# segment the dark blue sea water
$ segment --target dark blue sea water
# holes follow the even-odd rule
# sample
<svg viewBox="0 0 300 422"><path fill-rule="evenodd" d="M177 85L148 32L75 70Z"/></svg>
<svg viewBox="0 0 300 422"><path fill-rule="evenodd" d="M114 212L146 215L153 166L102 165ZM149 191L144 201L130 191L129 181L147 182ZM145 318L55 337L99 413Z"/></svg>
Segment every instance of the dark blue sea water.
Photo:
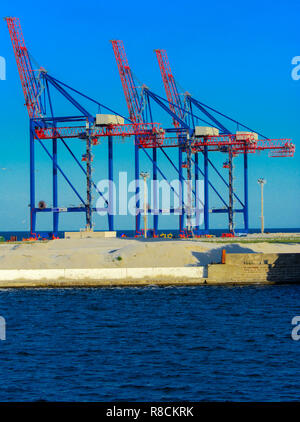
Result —
<svg viewBox="0 0 300 422"><path fill-rule="evenodd" d="M10 236L15 235L17 236L17 240L22 240L22 238L27 238L31 235L29 231L0 231L0 236L3 236L5 240L11 239ZM269 228L265 229L265 233L300 233L300 228ZM128 237L134 237L136 233L134 230L125 230L121 231L117 230L117 236L120 237L124 234ZM158 233L159 235L163 233L167 234L172 233L174 237L178 237L179 232L176 230L164 229L166 230L159 230ZM221 236L223 232L224 233L228 232L227 228L222 229L213 229L209 232L217 236ZM249 233L260 233L261 228L253 228L249 229ZM50 232L43 231L41 232L43 236L51 236ZM62 238L64 237L64 231L60 231L57 235Z"/></svg>
<svg viewBox="0 0 300 422"><path fill-rule="evenodd" d="M208 401L294 401L300 398L300 341L292 341L291 334L293 317L300 314L299 303L300 285L274 286L215 287L211 286L158 288L40 289L0 290L0 315L5 317L7 326L6 341L0 341L0 401L34 401L38 400L63 401L171 401L175 400Z"/></svg>

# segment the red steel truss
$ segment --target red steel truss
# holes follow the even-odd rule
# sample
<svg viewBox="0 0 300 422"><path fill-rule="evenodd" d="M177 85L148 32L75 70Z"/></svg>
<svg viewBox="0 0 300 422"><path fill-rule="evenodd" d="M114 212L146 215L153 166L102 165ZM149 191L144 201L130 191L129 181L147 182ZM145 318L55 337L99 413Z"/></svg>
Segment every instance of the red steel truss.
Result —
<svg viewBox="0 0 300 422"><path fill-rule="evenodd" d="M159 65L164 85L170 109L172 110L172 112L182 119L184 118L184 114L180 107L181 107L181 103L174 76L173 75L171 69L166 51L158 49L155 51ZM174 127L179 127L179 122L173 118ZM174 105L175 104L179 107L175 107Z"/></svg>
<svg viewBox="0 0 300 422"><path fill-rule="evenodd" d="M41 105L39 99L40 89L33 69L32 68L31 61L25 43L19 19L15 17L6 17L5 19L7 23L13 47L18 69L25 99L25 104L27 108L29 117L43 116L42 115Z"/></svg>
<svg viewBox="0 0 300 422"><path fill-rule="evenodd" d="M134 135L148 138L155 142L156 140L161 142L164 137L164 131L159 123L134 123L136 124L113 125L94 127L96 128L91 129L90 137L95 138L112 136L117 137L128 137ZM60 127L36 128L35 132L39 139L75 138L81 138L85 139L86 135L86 128L83 126L75 126L73 127Z"/></svg>
<svg viewBox="0 0 300 422"><path fill-rule="evenodd" d="M294 155L295 148L290 139L277 139L255 140L252 134L240 140L240 135L228 134L227 135L209 136L194 138L192 142L192 152L202 151L205 146L208 146L210 151L214 151L227 152L229 146L231 146L232 150L235 155L243 153L254 153L258 151L270 150L269 155L273 157L289 157ZM180 143L177 137L166 137L164 131L159 123L140 123L136 124L114 125L96 127L91 130L91 137L94 138L94 144L97 144L97 139L101 137L113 136L114 137L124 137L137 136L136 143L142 147L147 148L172 147L178 147ZM86 139L86 131L84 126L73 126L75 127L39 128L36 129L36 134L39 139L78 138Z"/></svg>
<svg viewBox="0 0 300 422"><path fill-rule="evenodd" d="M139 96L136 88L131 70L129 66L126 54L122 40L113 40L111 41L113 48L118 68L122 84L125 96L130 117L132 121L137 123L142 120L141 115L141 106Z"/></svg>
<svg viewBox="0 0 300 422"><path fill-rule="evenodd" d="M228 147L230 146L234 155L245 153L254 153L260 151L269 150L269 156L274 157L293 157L295 150L295 146L290 139L271 139L255 140L250 134L248 138L243 135L243 139L240 139L240 135L228 134L229 135L209 136L194 138L191 143L193 153L200 151L203 151L206 145L210 151L228 152ZM178 137L164 137L158 147L178 147L180 144ZM153 148L151 141L147 142L142 137L139 141L144 148Z"/></svg>

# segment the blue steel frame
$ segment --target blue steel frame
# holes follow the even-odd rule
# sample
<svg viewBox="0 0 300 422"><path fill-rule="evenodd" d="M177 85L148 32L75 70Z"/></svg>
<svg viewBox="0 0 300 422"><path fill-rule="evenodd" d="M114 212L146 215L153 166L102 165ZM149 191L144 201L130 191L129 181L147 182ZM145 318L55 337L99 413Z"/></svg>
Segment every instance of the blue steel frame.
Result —
<svg viewBox="0 0 300 422"><path fill-rule="evenodd" d="M267 139L267 137L257 131L203 103L200 102L189 95L186 96L185 108L181 108L177 105L173 103L171 105L175 108L179 109L188 117L183 120L175 113L170 109L170 102L146 88L144 88L144 94L149 97L181 125L178 130L173 128L165 131L173 132L177 132L181 134L183 145L186 141L186 136L182 135L184 129L188 135L193 135L195 124L195 120L201 121L207 125L217 127L221 134L231 134L232 132L219 121L210 111L215 113L244 129L249 131L258 133L262 138ZM229 189L229 184L224 178L215 166L209 157L208 151L208 147L204 147L203 156L204 160L204 172L199 167L198 153L195 153L195 159L192 161L195 168L194 175L194 179L198 180L200 172L204 179L204 229L200 229L197 223L195 228L197 233L206 234L210 233L210 214L215 213L225 213L229 214L229 207L223 196L210 181L209 176L209 168L210 166ZM244 227L235 231L242 233L248 233L249 229L248 178L248 154L244 152L244 158L243 163L244 169L243 174L244 200L243 202L234 191L233 196L239 203L242 208L233 208L233 213L243 213ZM215 192L223 204L224 208L217 208L209 209L209 187ZM180 181L184 181L182 169L182 149L179 145L179 155L178 172ZM184 210L180 216L179 230L182 230L184 223ZM209 120L205 120L201 114L201 116L194 114L193 105ZM199 199L197 194L193 191L196 203Z"/></svg>
<svg viewBox="0 0 300 422"><path fill-rule="evenodd" d="M72 96L70 91L114 114L120 114L60 81L54 78L45 72L41 72L42 83L45 89L48 102L44 105L48 111L49 117L36 117L30 119L30 198L31 232L36 234L36 217L39 212L51 212L53 216L53 234L57 236L59 225L59 213L64 212L85 212L88 218L90 213L96 211L96 207L87 208L86 200L81 196L76 188L58 163L57 150L57 144L61 141L88 179L91 187L93 186L102 197L104 196L97 188L91 177L90 168L88 173L77 158L70 147L63 138L52 139L52 155L42 141L36 136L35 128L54 127L58 124L66 123L68 125L80 122L84 125L88 123L93 124L95 117ZM158 165L158 149L163 153L178 173L179 179L183 184L185 179L183 173L183 155L187 138L193 136L195 121L202 121L207 125L218 127L222 133L231 133L211 112L218 114L248 130L253 130L189 96L187 98L189 107L182 110L188 118L182 119L171 110L167 101L144 86L143 93L144 100L143 121L152 120L151 101L155 102L163 110L179 123L180 127L166 129L166 133L175 133L182 142L178 147L178 168L172 161L163 147L152 148L152 157L142 146L135 142L135 179L139 180L139 152L141 148L152 163L153 180L158 181L158 173L169 183L165 175ZM210 160L207 147L202 151L204 164L203 171L199 165L198 151L194 156L194 180L199 180L199 173L204 177L204 228L200 230L199 221L199 213L196 217L196 233L210 233L210 213L228 213L228 205L222 194L218 191L209 178L209 167L213 168L228 189L228 183ZM39 143L52 161L52 182L53 186L52 195L53 204L51 208L40 209L36 206L35 189L35 143ZM80 201L80 206L63 208L58 207L58 172L62 175ZM49 87L56 90L72 104L80 114L69 116L55 116ZM244 229L238 231L248 233L248 158L244 153L244 203L234 192L234 196L242 206L232 211L244 214ZM158 193L157 184L153 183L153 209L149 210L153 215L153 232L158 233L159 216L163 211L157 207L158 201ZM108 216L108 230L114 230L113 199L113 187L109 186L109 201L105 200L106 209ZM108 180L112 183L114 179L113 168L113 138L108 136ZM209 210L209 192L210 188L215 192L223 204L223 208ZM179 218L179 230L184 230L185 218L183 194L182 188L179 194L182 209ZM136 231L140 233L140 223L141 211L139 200L136 204ZM192 105L196 107L209 121L193 113ZM193 193L196 203L199 204L199 193L194 189ZM136 187L136 193L139 193L139 183ZM171 214L179 210L172 209ZM126 121L132 121L123 116Z"/></svg>
<svg viewBox="0 0 300 422"><path fill-rule="evenodd" d="M36 233L36 221L37 213L46 212L51 212L53 217L53 234L57 236L59 224L59 212L85 212L87 222L91 221L92 212L97 210L90 205L91 201L90 195L92 187L103 197L91 177L91 166L87 165L86 171L62 136L60 139L52 138L52 154L37 135L35 128L55 127L59 124L64 123L71 124L80 122L86 126L86 143L88 160L90 164L91 150L90 126L95 122L94 116L74 98L70 91L114 114L120 114L53 77L40 68L38 75L32 73L30 83L32 88L30 92L36 97L30 113L30 164L30 211L31 233ZM167 181L166 177L158 165L158 149L162 152L178 173L180 182L186 181L183 174L183 154L186 150L193 135L196 121L201 121L210 126L216 126L223 133L228 134L232 133L211 113L214 113L247 130L255 132L267 140L265 136L207 105L195 99L188 94L185 99L183 107L179 97L179 105L173 104L144 87L140 96L135 86L131 86L135 93L134 100L135 107L139 112L138 120L153 122L150 100L152 100L171 116L173 120L179 123L179 128L166 129L166 133L175 133L180 141L178 147L178 168L170 159L163 147L152 148L152 157L144 147L135 142L135 179L139 180L139 152L141 148L152 162L153 180L158 181L158 173ZM225 213L230 214L228 205L209 178L209 171L211 167L224 183L226 187L230 189L230 182L228 183L210 160L208 146L202 150L204 164L202 171L199 165L198 151L194 155L194 180L198 181L200 173L204 178L204 229L201 231L196 217L196 231L209 234L210 226L210 213ZM52 207L40 209L36 204L35 177L35 143L39 143L52 162ZM58 163L58 143L62 143L67 149L86 177L87 181L87 199L83 198ZM114 176L113 167L113 144L112 137L108 137L108 163L109 197L108 201L104 198L106 207L102 209L108 211L108 224L109 230L114 230L114 211L112 182ZM74 207L60 208L58 204L58 173L61 174L80 201L80 206ZM50 87L58 92L71 104L75 107L80 114L69 116L56 116L53 106L50 91ZM233 191L231 196L236 198L242 207L232 211L244 214L244 229L240 232L248 232L248 154L244 153L244 203ZM158 218L162 211L158 207L158 192L156 182L153 186L153 217L154 232L158 232ZM226 208L209 209L209 188L215 192ZM182 211L179 217L179 231L184 228L185 217L183 195L183 189L178 193L171 187L181 200ZM140 232L140 204L138 199L136 203L136 231ZM26 49L21 50L19 45L19 52L24 51L26 70L32 69L30 58ZM192 191L197 205L200 201L196 183L196 188ZM194 114L193 106L202 113L201 117ZM15 33L13 41L19 36L22 42L22 35L19 29L19 34ZM136 193L140 192L138 181L136 187ZM122 116L128 123L133 121ZM174 113L174 107L179 113ZM172 208L171 212L178 211ZM126 71L131 72L130 67Z"/></svg>
<svg viewBox="0 0 300 422"><path fill-rule="evenodd" d="M100 210L93 207L87 207L87 201L80 194L62 168L58 163L57 145L59 141L64 145L87 179L87 183L90 189L93 187L104 200L106 206L99 211L107 210L109 230L114 230L113 197L113 144L112 137L108 136L108 177L109 183L108 202L104 197L101 191L99 191L91 176L91 168L86 170L73 152L71 148L62 137L52 139L52 155L43 140L38 137L35 130L37 128L57 127L58 122L60 124L64 123L68 126L80 123L84 126L88 123L93 124L95 119L93 115L76 100L68 91L71 91L80 96L88 100L111 113L121 115L112 109L76 90L49 75L48 73L42 71L40 75L40 84L45 88L44 97L46 100L44 106L45 115L47 112L49 116L30 118L30 228L32 234L37 234L36 227L37 213L50 212L53 216L52 232L54 236L58 236L59 224L59 214L62 212L85 212L87 221L91 218L91 213ZM52 162L52 198L53 206L40 209L36 203L35 159L35 146L36 142L40 145ZM58 172L62 175L79 200L80 206L64 207L58 207ZM52 100L50 87L56 90L70 103L79 111L80 115L64 116L55 116ZM89 135L87 141L90 147L91 143ZM87 129L87 133L90 134L90 129ZM126 121L130 122L130 120L124 117Z"/></svg>

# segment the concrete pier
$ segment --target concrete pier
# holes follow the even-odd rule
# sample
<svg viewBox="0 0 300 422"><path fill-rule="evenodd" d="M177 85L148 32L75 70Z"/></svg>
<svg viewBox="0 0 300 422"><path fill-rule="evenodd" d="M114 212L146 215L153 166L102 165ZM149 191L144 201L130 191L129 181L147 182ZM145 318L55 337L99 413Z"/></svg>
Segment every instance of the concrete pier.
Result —
<svg viewBox="0 0 300 422"><path fill-rule="evenodd" d="M21 270L0 270L0 288L21 287L97 287L120 286L133 286L162 285L189 285L204 284L204 267L169 267L155 268L111 268L89 269L43 269Z"/></svg>
<svg viewBox="0 0 300 422"><path fill-rule="evenodd" d="M273 254L251 253L236 253L232 254L223 254L222 263L200 266L170 267L86 268L60 268L38 269L0 269L0 288L25 287L29 288L34 287L88 287L135 286L164 285L183 286L210 284L267 284L300 283L300 253Z"/></svg>

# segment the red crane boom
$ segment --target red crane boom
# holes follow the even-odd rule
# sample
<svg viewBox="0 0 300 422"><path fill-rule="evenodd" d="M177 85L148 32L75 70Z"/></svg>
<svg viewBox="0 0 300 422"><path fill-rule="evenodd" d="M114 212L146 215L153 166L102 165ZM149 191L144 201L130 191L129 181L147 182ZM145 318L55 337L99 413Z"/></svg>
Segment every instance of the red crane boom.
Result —
<svg viewBox="0 0 300 422"><path fill-rule="evenodd" d="M164 85L165 90L169 104L169 106L173 113L177 115L179 118L184 119L184 113L181 102L175 79L172 73L167 54L165 50L157 49L155 51L159 65ZM179 127L179 122L173 118L173 123L175 127Z"/></svg>
<svg viewBox="0 0 300 422"><path fill-rule="evenodd" d="M129 66L123 42L122 40L111 40L120 76L126 100L130 118L133 122L138 123L143 121L141 114L141 106L142 102L137 90L133 77L132 72Z"/></svg>
<svg viewBox="0 0 300 422"><path fill-rule="evenodd" d="M25 103L30 118L40 116L42 116L42 109L39 96L40 94L40 86L33 69L27 48L26 47L19 19L15 17L6 17L5 20L6 20L12 43L19 73L20 78L25 99Z"/></svg>

